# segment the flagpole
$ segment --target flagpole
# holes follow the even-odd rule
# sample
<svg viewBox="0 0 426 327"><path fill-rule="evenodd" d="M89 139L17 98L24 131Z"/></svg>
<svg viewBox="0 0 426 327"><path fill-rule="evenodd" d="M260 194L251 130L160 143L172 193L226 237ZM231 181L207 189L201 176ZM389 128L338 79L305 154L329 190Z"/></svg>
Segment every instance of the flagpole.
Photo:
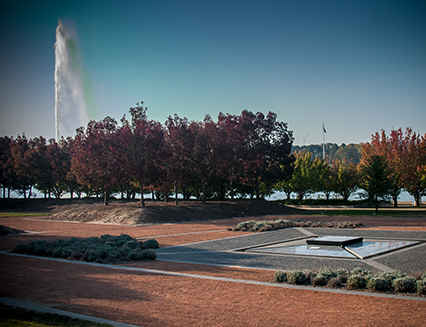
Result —
<svg viewBox="0 0 426 327"><path fill-rule="evenodd" d="M325 132L324 123L322 123L323 131L323 158L325 161Z"/></svg>

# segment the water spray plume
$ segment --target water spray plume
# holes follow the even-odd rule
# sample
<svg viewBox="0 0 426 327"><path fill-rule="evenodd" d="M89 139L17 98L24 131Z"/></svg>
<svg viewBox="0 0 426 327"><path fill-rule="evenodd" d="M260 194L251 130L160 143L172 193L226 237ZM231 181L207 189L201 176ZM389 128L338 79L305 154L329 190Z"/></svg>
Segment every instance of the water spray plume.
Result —
<svg viewBox="0 0 426 327"><path fill-rule="evenodd" d="M87 79L86 79L78 44L77 34L72 27L64 25L59 18L56 30L56 41L54 46L55 52L55 71L54 75L55 87L55 136L58 141L61 136L74 136L76 128L86 125L89 120L87 101L89 96Z"/></svg>

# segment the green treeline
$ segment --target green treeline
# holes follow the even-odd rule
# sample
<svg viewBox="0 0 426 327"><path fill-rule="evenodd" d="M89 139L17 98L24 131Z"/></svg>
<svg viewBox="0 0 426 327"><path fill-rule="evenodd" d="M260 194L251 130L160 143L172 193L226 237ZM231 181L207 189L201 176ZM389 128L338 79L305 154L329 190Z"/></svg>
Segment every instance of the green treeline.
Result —
<svg viewBox="0 0 426 327"><path fill-rule="evenodd" d="M344 160L358 164L361 160L362 154L362 144L350 144L346 145L345 143L341 144L340 146L335 143L326 143L324 148L325 150L325 154L327 158L333 160L335 159ZM297 146L292 146L292 153L302 151L311 153L312 159L319 158L323 157L323 144L311 144L313 145Z"/></svg>
<svg viewBox="0 0 426 327"><path fill-rule="evenodd" d="M364 197L377 206L382 201L393 201L396 207L398 197L404 189L414 198L417 207L421 202L421 197L426 195L426 135L422 136L408 128L404 132L400 129L394 130L388 135L383 130L372 135L371 141L361 145L361 157L359 161L338 158L332 159L328 156L324 159L318 153L319 146L314 146L310 149L317 149L317 155L304 151L292 152L295 158L293 174L289 180L284 180L276 184L276 189L286 193L289 200L291 194L296 194L298 201L303 201L308 194L322 192L328 201L332 193L345 202L355 192L360 189L364 191ZM338 149L334 152L334 156L339 153L340 149L347 149L349 145ZM351 152L355 149L356 145L351 147Z"/></svg>

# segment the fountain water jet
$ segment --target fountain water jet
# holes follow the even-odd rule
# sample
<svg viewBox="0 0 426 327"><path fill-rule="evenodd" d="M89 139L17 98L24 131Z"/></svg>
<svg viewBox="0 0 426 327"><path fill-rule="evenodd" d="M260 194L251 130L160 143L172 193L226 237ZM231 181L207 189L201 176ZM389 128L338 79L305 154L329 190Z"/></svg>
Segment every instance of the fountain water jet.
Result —
<svg viewBox="0 0 426 327"><path fill-rule="evenodd" d="M77 41L77 34L73 28L62 23L59 18L56 30L56 41L54 46L55 52L55 71L54 75L55 87L55 136L58 141L61 136L74 136L76 128L86 125L89 120L87 101L89 96L88 85Z"/></svg>

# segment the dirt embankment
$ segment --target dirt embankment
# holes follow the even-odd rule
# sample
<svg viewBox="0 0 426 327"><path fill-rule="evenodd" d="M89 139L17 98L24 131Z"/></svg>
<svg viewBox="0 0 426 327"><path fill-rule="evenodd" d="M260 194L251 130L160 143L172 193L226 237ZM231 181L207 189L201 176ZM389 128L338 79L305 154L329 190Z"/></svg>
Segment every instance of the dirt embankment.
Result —
<svg viewBox="0 0 426 327"><path fill-rule="evenodd" d="M274 203L261 200L217 201L209 201L205 203L197 201L180 201L177 206L174 201L164 202L147 200L144 208L138 201L116 200L111 200L109 206L104 206L102 200L88 199L0 199L0 210L7 210L19 212L37 212L51 214L48 219L67 221L92 222L127 224L132 225L207 220L240 217L248 217L268 215L294 214L303 210L291 208Z"/></svg>

